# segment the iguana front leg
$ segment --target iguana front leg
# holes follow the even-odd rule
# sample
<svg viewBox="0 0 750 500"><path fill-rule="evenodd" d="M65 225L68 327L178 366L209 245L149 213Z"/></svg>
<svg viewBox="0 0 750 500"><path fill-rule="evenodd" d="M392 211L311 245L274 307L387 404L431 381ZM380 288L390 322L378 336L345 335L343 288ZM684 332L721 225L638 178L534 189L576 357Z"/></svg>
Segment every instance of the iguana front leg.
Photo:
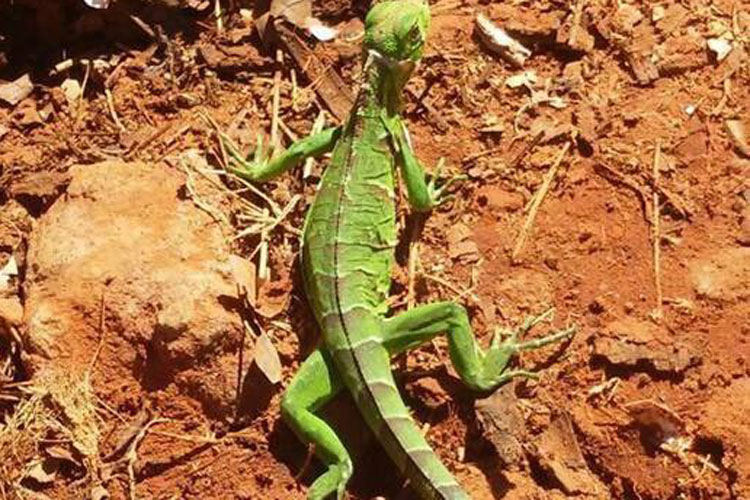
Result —
<svg viewBox="0 0 750 500"><path fill-rule="evenodd" d="M315 454L328 468L326 472L315 480L309 489L308 500L321 500L336 492L338 498L342 498L346 484L353 471L352 461L346 449L332 428L314 413L334 397L344 387L328 353L320 347L308 357L292 380L282 397L281 408L282 416L301 441L314 447Z"/></svg>
<svg viewBox="0 0 750 500"><path fill-rule="evenodd" d="M512 356L519 351L534 349L569 338L573 335L575 328L571 327L547 336L523 342L518 340L519 333L524 333L537 323L549 317L549 313L527 320L521 329L510 334L501 344L499 332L495 336L489 348L485 351L476 342L464 307L453 302L440 302L421 306L384 321L383 342L391 355L413 348L443 332L447 332L451 359L458 374L467 386L476 391L488 391L517 376L534 377L535 373L522 370L505 370Z"/></svg>
<svg viewBox="0 0 750 500"><path fill-rule="evenodd" d="M426 181L424 170L415 155L405 126L399 117L385 118L396 155L396 161L401 170L411 207L415 210L421 212L429 211L450 198L443 195L454 182L465 179L463 175L453 176L440 186L436 184L441 177L445 159L440 159L437 165L435 174L431 176L430 180Z"/></svg>
<svg viewBox="0 0 750 500"><path fill-rule="evenodd" d="M326 129L316 134L295 142L287 149L273 158L269 158L270 154L263 151L262 136L258 138L258 143L254 153L253 161L247 161L225 135L221 137L222 141L230 156L230 164L227 169L243 178L251 181L260 182L266 181L280 174L309 157L317 157L331 151L340 137L342 128L340 126Z"/></svg>

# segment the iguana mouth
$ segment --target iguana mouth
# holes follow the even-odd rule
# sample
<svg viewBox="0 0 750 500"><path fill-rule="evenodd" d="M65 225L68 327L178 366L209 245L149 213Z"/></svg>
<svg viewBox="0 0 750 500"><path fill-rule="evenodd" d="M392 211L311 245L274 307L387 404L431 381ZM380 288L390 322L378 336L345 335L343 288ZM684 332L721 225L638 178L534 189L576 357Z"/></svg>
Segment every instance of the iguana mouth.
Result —
<svg viewBox="0 0 750 500"><path fill-rule="evenodd" d="M399 74L405 74L409 76L416 66L416 62L410 59L398 60L382 54L376 50L372 49L369 49L369 53L372 57L373 60L381 66Z"/></svg>

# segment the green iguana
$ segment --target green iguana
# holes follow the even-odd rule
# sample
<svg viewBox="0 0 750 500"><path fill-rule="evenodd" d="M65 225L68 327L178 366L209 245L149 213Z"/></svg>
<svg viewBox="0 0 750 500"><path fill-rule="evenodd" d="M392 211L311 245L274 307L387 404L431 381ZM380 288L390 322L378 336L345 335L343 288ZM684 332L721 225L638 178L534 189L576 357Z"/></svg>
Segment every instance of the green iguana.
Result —
<svg viewBox="0 0 750 500"><path fill-rule="evenodd" d="M532 349L570 337L572 329L527 342L518 342L516 332L501 344L497 333L488 350L483 350L475 341L465 308L450 301L420 306L394 317L387 317L391 269L397 240L394 186L395 166L399 166L413 210L428 211L445 200L444 191L457 177L437 186L439 172L428 181L413 151L400 112L402 91L422 54L430 20L429 5L422 0L397 0L378 3L368 13L365 24L363 76L360 89L349 118L343 126L331 128L297 142L273 159L265 158L259 143L254 161L245 161L233 146L226 144L234 162L231 170L251 181L265 181L310 157L334 151L304 225L301 254L305 289L325 341L303 364L282 397L281 408L283 418L303 442L312 445L317 456L328 468L309 488L309 499L322 499L335 493L340 500L354 468L348 452L331 427L315 413L341 390L347 387L370 429L422 499L465 499L470 498L431 449L402 400L391 372L390 358L447 331L451 359L459 376L472 390L488 391L516 376L534 376L524 370L505 370L511 356L519 350Z"/></svg>

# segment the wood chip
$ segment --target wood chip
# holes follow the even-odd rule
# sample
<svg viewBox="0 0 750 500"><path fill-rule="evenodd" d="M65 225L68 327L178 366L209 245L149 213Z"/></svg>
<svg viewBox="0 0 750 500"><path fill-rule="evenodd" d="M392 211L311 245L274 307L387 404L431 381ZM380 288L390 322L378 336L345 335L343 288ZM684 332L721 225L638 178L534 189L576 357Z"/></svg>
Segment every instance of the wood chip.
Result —
<svg viewBox="0 0 750 500"><path fill-rule="evenodd" d="M600 499L604 490L603 486L590 471L583 456L574 431L571 419L568 413L563 413L552 421L550 425L540 437L537 443L537 452L540 465L559 481L563 491L569 495L586 494Z"/></svg>
<svg viewBox="0 0 750 500"><path fill-rule="evenodd" d="M513 38L502 28L496 25L484 15L480 13L475 17L475 24L479 37L482 42L488 49L497 54L510 63L517 67L522 67L526 61L531 55L531 51L519 42Z"/></svg>
<svg viewBox="0 0 750 500"><path fill-rule="evenodd" d="M606 326L603 332L595 338L593 346L593 355L602 358L609 364L629 368L633 371L651 370L663 373L680 373L700 362L700 356L686 345L679 342L664 341L667 335L664 329L651 323L630 318L615 321Z"/></svg>
<svg viewBox="0 0 750 500"><path fill-rule="evenodd" d="M522 445L528 438L528 434L515 391L515 383L510 383L503 386L487 398L475 400L475 410L478 423L484 437L492 446L504 466L519 467L524 463L524 453Z"/></svg>

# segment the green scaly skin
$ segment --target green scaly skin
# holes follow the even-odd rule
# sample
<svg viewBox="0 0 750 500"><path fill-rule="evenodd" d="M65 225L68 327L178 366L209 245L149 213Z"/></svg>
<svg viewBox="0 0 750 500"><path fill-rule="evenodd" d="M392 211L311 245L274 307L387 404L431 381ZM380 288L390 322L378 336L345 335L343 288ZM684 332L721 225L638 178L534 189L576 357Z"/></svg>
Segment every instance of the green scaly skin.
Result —
<svg viewBox="0 0 750 500"><path fill-rule="evenodd" d="M234 148L226 144L238 166L231 169L251 181L267 180L309 157L334 152L307 217L302 240L302 260L306 292L325 341L303 364L285 392L281 405L283 417L303 442L314 445L315 454L328 468L309 488L309 499L322 499L334 494L341 499L354 467L348 453L332 428L315 413L345 387L350 391L365 420L421 499L466 499L470 498L431 449L402 401L391 372L391 357L446 332L452 361L463 382L476 391L488 391L516 376L535 376L523 370L506 370L510 357L519 350L535 348L570 337L572 329L527 342L518 342L516 332L500 344L498 334L487 351L476 343L464 307L450 301L424 305L394 317L387 317L387 298L397 236L395 215L394 168L400 167L412 208L418 211L428 211L444 200L444 190L456 177L437 187L435 175L429 183L412 150L400 114L402 89L420 58L430 20L428 5L421 0L382 1L369 11L365 26L363 83L350 116L344 127L332 128L298 142L273 159L264 158L259 144L254 162L245 162ZM538 319L527 322L522 331L530 328Z"/></svg>

